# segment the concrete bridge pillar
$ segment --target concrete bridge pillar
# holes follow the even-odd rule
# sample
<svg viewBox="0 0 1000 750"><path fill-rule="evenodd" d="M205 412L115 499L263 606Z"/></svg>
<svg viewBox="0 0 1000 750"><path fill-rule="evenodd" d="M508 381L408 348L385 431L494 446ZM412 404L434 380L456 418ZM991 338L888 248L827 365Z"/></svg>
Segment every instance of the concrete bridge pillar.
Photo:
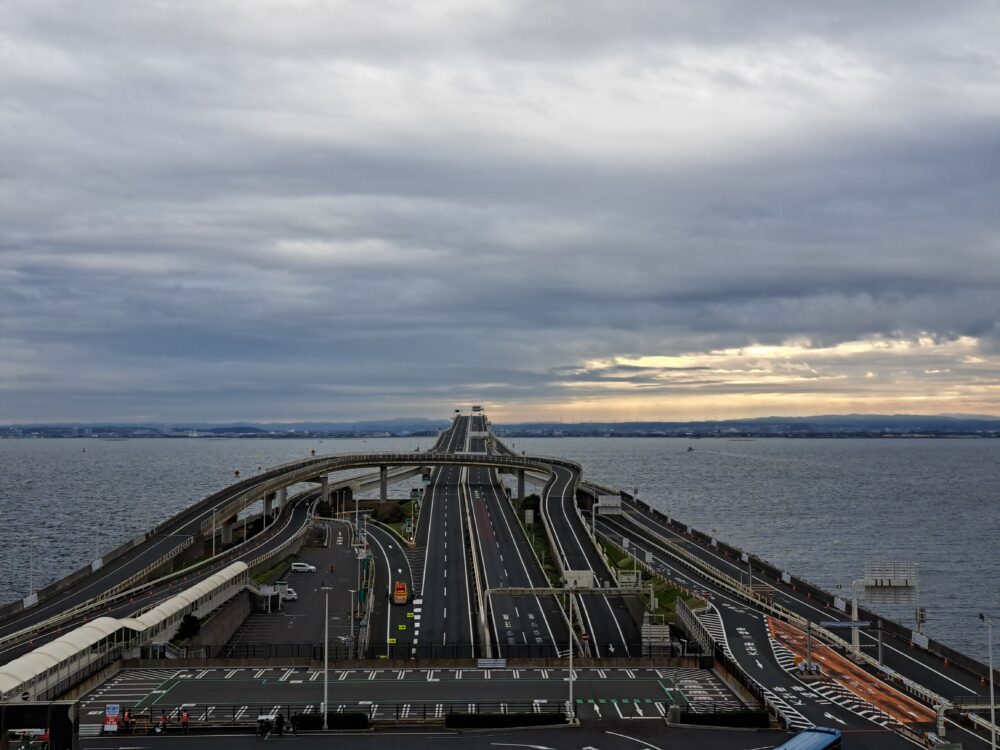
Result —
<svg viewBox="0 0 1000 750"><path fill-rule="evenodd" d="M267 526L267 520L271 515L273 511L273 505L276 493L269 493L265 495L263 505L264 525Z"/></svg>
<svg viewBox="0 0 1000 750"><path fill-rule="evenodd" d="M330 485L328 476L325 475L320 477L321 489L321 500L324 502L329 503L330 499Z"/></svg>
<svg viewBox="0 0 1000 750"><path fill-rule="evenodd" d="M525 473L524 469L518 469L517 474L517 488L518 492L517 494L519 502L525 500Z"/></svg>
<svg viewBox="0 0 1000 750"><path fill-rule="evenodd" d="M277 491L278 510L279 509L284 506L287 500L287 487L283 487Z"/></svg>
<svg viewBox="0 0 1000 750"><path fill-rule="evenodd" d="M387 466L379 466L380 484L380 502L385 502L388 498Z"/></svg>
<svg viewBox="0 0 1000 750"><path fill-rule="evenodd" d="M223 521L221 529L221 542L223 546L233 544L233 533L237 520L237 515Z"/></svg>

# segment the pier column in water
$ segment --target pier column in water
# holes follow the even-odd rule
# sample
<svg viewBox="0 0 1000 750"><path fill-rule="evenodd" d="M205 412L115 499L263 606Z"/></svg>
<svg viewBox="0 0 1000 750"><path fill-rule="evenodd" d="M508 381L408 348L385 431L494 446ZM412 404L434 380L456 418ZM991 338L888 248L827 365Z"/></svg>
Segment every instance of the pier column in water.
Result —
<svg viewBox="0 0 1000 750"><path fill-rule="evenodd" d="M518 500L522 502L525 498L525 472L522 468L517 471L517 480Z"/></svg>
<svg viewBox="0 0 1000 750"><path fill-rule="evenodd" d="M379 466L380 484L380 502L384 502L387 501L388 488L387 473L387 466Z"/></svg>

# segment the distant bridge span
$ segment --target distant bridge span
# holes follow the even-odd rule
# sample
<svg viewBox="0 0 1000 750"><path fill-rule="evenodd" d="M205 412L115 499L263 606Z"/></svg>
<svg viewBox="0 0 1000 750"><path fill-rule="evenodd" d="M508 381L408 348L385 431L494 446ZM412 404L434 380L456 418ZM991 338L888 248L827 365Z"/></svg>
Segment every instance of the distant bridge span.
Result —
<svg viewBox="0 0 1000 750"><path fill-rule="evenodd" d="M575 462L559 458L506 454L428 452L345 454L310 458L270 468L271 477L239 495L218 510L218 518L224 518L235 513L267 496L293 484L319 481L333 473L352 469L412 466L426 467L447 466L471 466L492 468L505 472L525 471L544 474L552 477L556 467L568 470L578 479L583 468ZM202 523L202 533L209 533L214 522L210 517ZM351 480L344 480L340 485L350 484Z"/></svg>

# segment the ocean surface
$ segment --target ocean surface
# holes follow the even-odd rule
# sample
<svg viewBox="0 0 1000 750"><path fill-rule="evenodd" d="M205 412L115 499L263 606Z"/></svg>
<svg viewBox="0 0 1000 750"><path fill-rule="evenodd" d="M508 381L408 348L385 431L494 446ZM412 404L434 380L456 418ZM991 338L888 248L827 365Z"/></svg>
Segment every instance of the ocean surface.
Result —
<svg viewBox="0 0 1000 750"><path fill-rule="evenodd" d="M977 617L981 610L1000 622L1000 440L807 439L515 438L506 441L518 450L580 461L587 477L632 492L669 515L764 558L831 591L849 594L851 581L862 577L866 561L914 561L920 565L919 604L926 609L926 633L980 660L986 659L985 629ZM10 601L83 565L199 499L231 483L236 469L245 477L267 467L306 456L348 452L428 449L431 437L358 440L141 439L129 440L74 439L0 440L0 525L5 539L0 558L0 602ZM913 607L881 605L873 608L912 627Z"/></svg>

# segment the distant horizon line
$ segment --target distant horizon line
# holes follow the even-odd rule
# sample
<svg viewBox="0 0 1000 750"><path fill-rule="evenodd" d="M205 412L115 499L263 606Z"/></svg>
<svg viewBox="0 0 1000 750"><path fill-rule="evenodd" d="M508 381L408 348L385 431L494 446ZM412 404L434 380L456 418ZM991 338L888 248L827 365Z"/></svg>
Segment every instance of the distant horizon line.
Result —
<svg viewBox="0 0 1000 750"><path fill-rule="evenodd" d="M389 418L372 418L320 420L258 421L249 420L172 422L154 420L138 421L113 421L109 420L29 422L0 423L0 428L53 427L83 428L94 427L114 427L192 429L203 429L233 427L285 427L291 429L308 426L325 426L413 424L418 423L445 424L451 421L445 418L413 417L393 417ZM1000 415L939 413L940 414L908 413L849 412L836 414L826 413L799 416L775 414L766 416L675 420L661 419L615 419L555 420L551 419L507 421L492 421L499 425L646 425L669 424L673 425L771 421L780 420L803 422L814 420L847 419L919 419L983 421L1000 421Z"/></svg>

